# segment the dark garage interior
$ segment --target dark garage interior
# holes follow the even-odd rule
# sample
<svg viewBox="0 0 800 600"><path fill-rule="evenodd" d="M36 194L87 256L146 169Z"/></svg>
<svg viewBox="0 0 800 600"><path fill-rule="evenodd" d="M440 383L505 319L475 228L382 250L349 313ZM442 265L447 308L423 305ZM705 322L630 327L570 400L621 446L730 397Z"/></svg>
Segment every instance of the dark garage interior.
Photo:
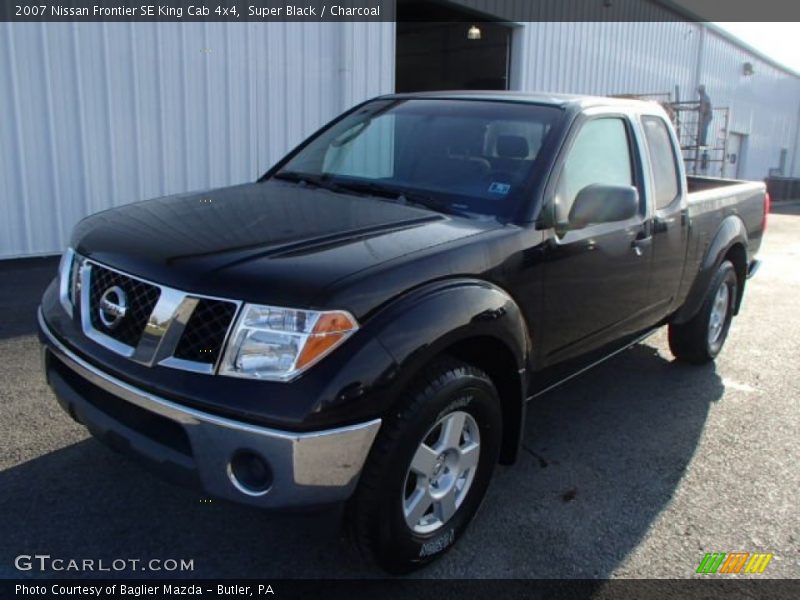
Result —
<svg viewBox="0 0 800 600"><path fill-rule="evenodd" d="M446 3L420 2L399 2L396 42L396 73L395 88L397 92L431 91L454 89L469 89L502 90L508 89L508 80L511 34L511 28L503 24L483 20L481 15Z"/></svg>

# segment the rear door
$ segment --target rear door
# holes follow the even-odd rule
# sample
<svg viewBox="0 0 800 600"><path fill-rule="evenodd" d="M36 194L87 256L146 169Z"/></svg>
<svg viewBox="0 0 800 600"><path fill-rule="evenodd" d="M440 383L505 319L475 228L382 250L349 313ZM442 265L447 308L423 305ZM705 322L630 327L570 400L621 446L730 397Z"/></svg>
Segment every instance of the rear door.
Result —
<svg viewBox="0 0 800 600"><path fill-rule="evenodd" d="M726 151L725 164L722 176L738 179L740 175L743 134L731 132L728 137Z"/></svg>
<svg viewBox="0 0 800 600"><path fill-rule="evenodd" d="M648 209L639 141L636 136L632 114L598 111L584 116L583 121L574 126L548 192L551 217L556 223L546 253L543 323L540 344L542 366L552 365L586 353L646 326L649 270L652 254ZM627 185L637 187L640 197L640 212L630 220L590 225L581 229L569 229L568 215L578 191L591 184Z"/></svg>
<svg viewBox="0 0 800 600"><path fill-rule="evenodd" d="M655 322L668 315L674 308L682 278L687 249L688 223L685 180L675 138L669 125L662 116L643 114L640 120L647 148L648 167L650 172L651 190L654 209L651 229L653 260L649 283L649 293Z"/></svg>

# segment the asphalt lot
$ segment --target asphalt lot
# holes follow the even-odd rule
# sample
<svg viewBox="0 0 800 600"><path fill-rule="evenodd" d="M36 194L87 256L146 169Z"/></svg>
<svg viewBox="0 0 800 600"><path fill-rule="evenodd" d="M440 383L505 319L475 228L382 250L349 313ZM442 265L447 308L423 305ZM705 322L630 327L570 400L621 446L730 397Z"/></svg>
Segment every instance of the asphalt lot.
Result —
<svg viewBox="0 0 800 600"><path fill-rule="evenodd" d="M697 368L674 363L667 349L665 331L545 397L529 410L525 450L517 466L499 468L483 508L462 541L439 562L420 573L422 577L623 578L691 577L705 552L763 551L775 553L764 577L800 578L800 404L800 203L776 207L762 251L763 267L748 286L742 314L735 321L725 349L715 367ZM77 559L158 558L194 559L193 577L377 577L339 537L336 511L305 515L273 515L221 502L204 502L198 495L163 482L93 440L59 409L43 380L34 328L36 302L56 266L52 259L0 262L0 577L42 575L15 571L14 556L39 553ZM116 575L142 576L130 570Z"/></svg>

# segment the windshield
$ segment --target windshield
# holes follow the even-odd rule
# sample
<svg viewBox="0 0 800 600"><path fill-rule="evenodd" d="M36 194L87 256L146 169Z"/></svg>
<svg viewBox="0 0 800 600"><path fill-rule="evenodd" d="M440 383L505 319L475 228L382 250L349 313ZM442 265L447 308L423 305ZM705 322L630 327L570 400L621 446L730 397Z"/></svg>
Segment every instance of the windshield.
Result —
<svg viewBox="0 0 800 600"><path fill-rule="evenodd" d="M535 172L536 158L552 127L562 113L558 108L522 103L461 100L392 99L370 102L324 131L283 166L274 176L286 179L399 199L426 205L444 212L475 213L510 218L518 205L521 190Z"/></svg>

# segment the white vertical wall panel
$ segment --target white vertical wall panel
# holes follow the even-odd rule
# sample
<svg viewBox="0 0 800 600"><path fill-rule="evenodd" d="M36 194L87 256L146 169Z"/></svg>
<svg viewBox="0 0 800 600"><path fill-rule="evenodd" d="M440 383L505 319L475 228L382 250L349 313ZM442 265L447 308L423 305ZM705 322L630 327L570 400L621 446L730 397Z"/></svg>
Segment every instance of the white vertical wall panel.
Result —
<svg viewBox="0 0 800 600"><path fill-rule="evenodd" d="M64 249L72 226L83 216L111 207L164 194L234 184L254 179L297 143L341 111L366 98L394 90L394 23L3 23L0 32L0 258L51 253Z"/></svg>
<svg viewBox="0 0 800 600"><path fill-rule="evenodd" d="M518 85L523 90L605 95L632 93L671 93L678 84L683 95L694 87L695 67L699 37L693 24L678 22L528 22L515 33L513 41L523 46Z"/></svg>
<svg viewBox="0 0 800 600"><path fill-rule="evenodd" d="M252 180L321 124L363 99L392 91L394 82L395 23L353 23L3 23L0 31L0 258L49 253L63 249L72 225L83 216L117 205L165 194ZM709 29L703 37L700 23L659 20L663 6L642 4L642 22L547 22L564 4L523 0L459 0L474 9L502 16L505 11L529 11L525 22L515 22L512 46L512 88L522 90L595 94L664 93L680 88L682 99L695 99L696 84L704 82L715 105L731 107L731 131L748 135L744 177L760 179L778 164L781 147L788 150L786 166L800 176L800 157L795 156L800 108L800 80ZM755 75L746 78L741 71L744 61L754 64Z"/></svg>
<svg viewBox="0 0 800 600"><path fill-rule="evenodd" d="M729 131L747 135L742 178L759 179L767 176L770 168L778 168L782 147L787 151L784 174L788 176L793 162L797 164L798 159L794 156L800 104L800 78L795 77L763 60L714 31L708 31L700 73L713 105L730 107ZM744 76L743 64L748 61L753 65L754 75ZM722 124L711 122L716 128Z"/></svg>

